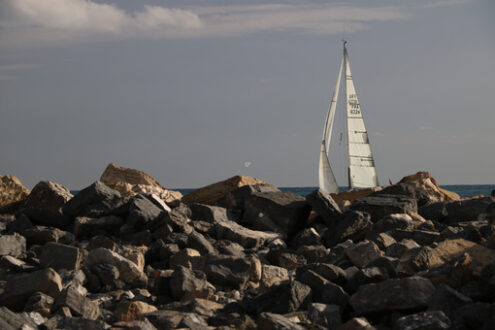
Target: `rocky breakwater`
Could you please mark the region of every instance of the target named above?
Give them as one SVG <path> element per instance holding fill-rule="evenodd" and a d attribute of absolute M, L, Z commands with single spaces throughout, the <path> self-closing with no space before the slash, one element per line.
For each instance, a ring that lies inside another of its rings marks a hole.
<path fill-rule="evenodd" d="M 281 191 L 267 183 L 229 187 L 220 198 L 216 188 L 214 205 L 188 201 L 168 203 L 156 195 L 143 193 L 125 197 L 102 182 L 95 182 L 73 197 L 63 186 L 49 182 L 40 182 L 15 212 L 9 211 L 0 215 L 0 329 L 172 329 L 176 328 L 213 329 L 492 329 L 495 322 L 495 201 L 491 196 L 460 200 L 439 190 L 424 173 L 418 179 L 383 188 L 353 201 L 336 203 L 330 194 L 318 190 L 306 197 Z"/>

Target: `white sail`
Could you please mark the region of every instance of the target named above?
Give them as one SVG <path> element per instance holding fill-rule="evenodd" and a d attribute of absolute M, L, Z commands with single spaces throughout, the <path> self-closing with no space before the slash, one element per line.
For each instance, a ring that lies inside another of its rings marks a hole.
<path fill-rule="evenodd" d="M 324 128 L 322 136 L 319 166 L 319 188 L 330 193 L 334 193 L 338 192 L 338 185 L 330 166 L 328 155 L 330 144 L 336 107 L 340 86 L 342 72 L 343 70 L 344 60 L 342 60 L 339 71 L 337 82 L 329 108 L 326 116 Z"/>
<path fill-rule="evenodd" d="M 376 187 L 378 183 L 374 161 L 366 129 L 364 123 L 360 105 L 352 78 L 347 51 L 344 44 L 345 79 L 346 81 L 345 89 L 347 124 L 348 150 L 348 157 L 349 165 L 348 169 L 349 183 L 349 188 L 359 188 Z"/>

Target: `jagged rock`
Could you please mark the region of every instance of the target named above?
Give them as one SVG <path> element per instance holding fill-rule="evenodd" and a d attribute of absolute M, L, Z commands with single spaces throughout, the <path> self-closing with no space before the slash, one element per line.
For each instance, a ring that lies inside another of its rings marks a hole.
<path fill-rule="evenodd" d="M 338 330 L 375 330 L 376 328 L 370 324 L 368 320 L 366 318 L 362 317 L 355 317 L 338 327 Z"/>
<path fill-rule="evenodd" d="M 117 320 L 127 322 L 136 320 L 140 320 L 143 314 L 149 313 L 157 311 L 157 308 L 154 306 L 146 303 L 142 301 L 122 301 L 116 304 L 115 311 L 115 316 Z"/>
<path fill-rule="evenodd" d="M 205 273 L 198 271 L 194 271 L 179 265 L 170 278 L 170 290 L 173 297 L 177 300 L 197 298 L 208 298 L 213 292 L 212 286 L 207 282 Z"/>
<path fill-rule="evenodd" d="M 72 234 L 53 227 L 39 226 L 35 226 L 25 230 L 22 234 L 26 239 L 28 245 L 38 244 L 43 245 L 47 243 L 52 242 L 72 243 L 74 239 Z"/>
<path fill-rule="evenodd" d="M 325 233 L 323 237 L 323 241 L 327 247 L 331 248 L 335 245 L 348 239 L 351 239 L 355 241 L 362 239 L 370 228 L 371 229 L 372 225 L 369 214 L 358 211 L 351 210 L 343 214 L 343 216 L 334 222 Z"/>
<path fill-rule="evenodd" d="M 399 262 L 400 261 L 396 258 L 391 257 L 387 256 L 383 256 L 376 259 L 368 264 L 367 267 L 378 267 L 383 269 L 386 270 L 389 277 L 392 278 L 397 276 L 396 268 Z"/>
<path fill-rule="evenodd" d="M 304 198 L 292 192 L 263 192 L 261 193 L 254 193 L 247 197 L 244 202 L 244 206 L 245 210 L 242 218 L 242 222 L 248 224 L 254 228 L 266 231 L 272 231 L 281 233 L 285 237 L 291 237 L 299 231 L 305 224 L 310 212 L 310 208 Z"/>
<path fill-rule="evenodd" d="M 0 213 L 6 213 L 11 212 L 15 210 L 21 206 L 29 194 L 29 190 L 25 188 L 17 177 L 10 175 L 0 175 Z"/>
<path fill-rule="evenodd" d="M 297 254 L 285 248 L 271 248 L 266 257 L 270 262 L 271 264 L 285 268 L 290 270 L 292 269 L 296 269 L 308 263 L 304 256 Z"/>
<path fill-rule="evenodd" d="M 123 167 L 113 164 L 109 164 L 99 179 L 109 187 L 118 191 L 125 197 L 129 197 L 139 193 L 154 194 L 167 203 L 175 204 L 182 198 L 182 194 L 179 192 L 166 189 L 159 183 L 149 175 L 147 173 L 137 170 Z"/>
<path fill-rule="evenodd" d="M 267 265 L 263 264 L 262 267 L 261 277 L 261 281 L 260 286 L 264 289 L 271 287 L 271 286 L 280 284 L 284 282 L 289 282 L 289 273 L 287 269 L 280 267 L 271 265 Z"/>
<path fill-rule="evenodd" d="M 40 258 L 40 264 L 46 268 L 50 267 L 56 270 L 65 269 L 71 270 L 78 269 L 81 263 L 83 255 L 79 248 L 62 244 L 54 243 L 48 243 L 42 247 L 42 252 Z"/>
<path fill-rule="evenodd" d="M 417 203 L 415 199 L 401 195 L 388 195 L 382 194 L 380 195 L 364 197 L 354 201 L 351 205 L 351 209 L 369 213 L 371 217 L 371 221 L 375 223 L 386 216 L 396 213 L 402 213 L 417 212 Z"/>
<path fill-rule="evenodd" d="M 319 245 L 306 245 L 298 247 L 296 251 L 296 254 L 300 255 L 306 259 L 307 263 L 314 263 L 322 261 L 325 262 L 331 260 L 331 250 L 320 243 Z"/>
<path fill-rule="evenodd" d="M 345 254 L 354 265 L 360 268 L 362 268 L 377 258 L 384 255 L 383 251 L 381 251 L 375 243 L 370 241 L 362 241 L 350 247 L 345 250 Z"/>
<path fill-rule="evenodd" d="M 184 196 L 181 201 L 186 204 L 197 203 L 205 204 L 209 205 L 213 205 L 223 197 L 237 188 L 248 185 L 269 184 L 261 180 L 254 178 L 246 176 L 237 175 L 233 177 L 226 180 L 211 184 L 207 186 L 198 189 Z"/>
<path fill-rule="evenodd" d="M 376 283 L 381 282 L 389 278 L 388 272 L 385 268 L 379 267 L 365 267 L 367 268 L 360 269 L 349 279 L 347 287 L 349 291 L 355 292 L 361 285 L 372 283 Z"/>
<path fill-rule="evenodd" d="M 258 329 L 263 330 L 281 330 L 285 329 L 290 330 L 301 330 L 305 329 L 305 328 L 290 320 L 282 315 L 266 312 L 264 312 L 258 315 L 257 324 Z"/>
<path fill-rule="evenodd" d="M 394 325 L 394 329 L 398 330 L 411 329 L 409 330 L 424 329 L 433 329 L 437 330 L 444 329 L 449 329 L 451 325 L 450 319 L 441 311 L 427 311 L 418 313 L 404 316 L 397 319 Z"/>
<path fill-rule="evenodd" d="M 56 211 L 65 205 L 66 202 L 70 200 L 73 196 L 67 188 L 60 184 L 50 181 L 42 181 L 35 185 L 25 202 L 24 207 L 29 208 L 47 209 Z"/>
<path fill-rule="evenodd" d="M 209 254 L 217 254 L 216 250 L 212 244 L 201 234 L 195 231 L 194 231 L 188 236 L 188 240 L 187 244 L 192 248 L 197 250 L 202 254 L 204 255 Z"/>
<path fill-rule="evenodd" d="M 345 291 L 339 286 L 329 281 L 323 277 L 316 273 L 311 270 L 305 270 L 307 271 L 297 272 L 296 280 L 311 287 L 312 291 L 313 301 L 318 302 L 329 304 L 333 304 L 338 305 L 343 307 L 347 305 L 349 297 Z"/>
<path fill-rule="evenodd" d="M 89 237 L 99 235 L 104 235 L 107 233 L 116 233 L 124 223 L 123 219 L 117 216 L 110 215 L 99 218 L 81 217 L 76 217 L 74 221 L 74 227 L 73 232 L 76 237 Z"/>
<path fill-rule="evenodd" d="M 24 330 L 37 329 L 38 325 L 35 320 L 26 313 L 17 314 L 5 307 L 0 307 L 0 328 L 6 330 L 15 330 L 20 329 Z"/>
<path fill-rule="evenodd" d="M 39 313 L 43 316 L 47 317 L 50 315 L 52 306 L 54 302 L 54 298 L 48 295 L 44 294 L 40 292 L 37 292 L 29 297 L 24 308 L 24 311 L 29 312 L 35 312 Z"/>
<path fill-rule="evenodd" d="M 464 199 L 459 201 L 445 202 L 440 202 L 427 205 L 424 206 L 419 209 L 419 214 L 426 219 L 452 224 L 464 221 L 472 221 L 477 220 L 479 216 L 485 214 L 488 208 L 494 201 L 494 197 L 488 196 L 490 197 L 476 197 Z"/>
<path fill-rule="evenodd" d="M 8 279 L 3 293 L 0 297 L 0 304 L 16 310 L 20 310 L 24 307 L 25 303 L 30 296 L 36 292 L 41 292 L 56 298 L 62 289 L 61 279 L 58 273 L 52 269 L 48 268 L 30 273 L 17 275 Z"/>
<path fill-rule="evenodd" d="M 62 291 L 62 292 L 55 300 L 52 310 L 55 311 L 60 308 L 64 306 L 68 307 L 71 311 L 71 315 L 88 319 L 95 320 L 99 317 L 100 314 L 98 304 L 81 294 L 77 287 L 71 285 Z"/>
<path fill-rule="evenodd" d="M 89 267 L 96 264 L 100 264 L 104 263 L 112 265 L 116 267 L 119 271 L 120 275 L 120 279 L 126 283 L 139 286 L 147 284 L 147 277 L 139 268 L 135 263 L 115 252 L 104 248 L 96 248 L 98 249 L 91 250 L 85 260 L 85 264 Z"/>
<path fill-rule="evenodd" d="M 321 189 L 317 189 L 310 194 L 306 196 L 306 200 L 313 210 L 319 214 L 324 220 L 327 225 L 331 225 L 334 220 L 342 215 L 342 212 L 337 204 L 333 199 L 330 194 Z"/>
<path fill-rule="evenodd" d="M 257 313 L 263 312 L 268 312 L 282 314 L 296 311 L 300 309 L 305 309 L 311 300 L 311 288 L 308 286 L 297 281 L 294 281 L 290 283 L 285 283 L 278 285 L 271 286 L 267 291 L 255 297 L 251 302 L 251 308 Z"/>
<path fill-rule="evenodd" d="M 17 215 L 16 216 L 12 215 L 13 219 L 8 219 L 11 220 L 6 223 L 6 228 L 7 232 L 15 232 L 20 234 L 24 232 L 27 229 L 33 227 L 33 224 L 28 217 L 24 214 L 21 213 Z"/>
<path fill-rule="evenodd" d="M 382 232 L 381 232 L 371 231 L 373 232 L 368 232 L 366 235 L 366 239 L 367 239 L 374 242 L 381 250 L 386 251 L 387 248 L 395 243 L 396 243 L 396 241 L 393 237 L 386 233 Z"/>
<path fill-rule="evenodd" d="M 209 282 L 219 285 L 234 288 L 236 289 L 244 287 L 250 278 L 250 270 L 252 266 L 252 262 L 246 258 L 238 258 L 231 256 L 226 256 L 218 255 L 220 256 L 210 255 L 207 259 L 205 265 L 205 272 Z"/>
<path fill-rule="evenodd" d="M 310 303 L 308 310 L 308 317 L 311 322 L 318 324 L 328 329 L 335 329 L 342 324 L 340 307 L 337 305 L 330 305 L 318 303 Z"/>
<path fill-rule="evenodd" d="M 22 236 L 16 233 L 12 235 L 0 235 L 0 256 L 6 256 L 21 257 L 25 255 L 26 251 L 26 239 Z"/>
<path fill-rule="evenodd" d="M 174 329 L 184 327 L 183 320 L 192 313 L 187 313 L 169 310 L 159 310 L 154 312 L 148 313 L 143 315 L 144 318 L 148 320 L 158 329 Z M 193 318 L 198 322 L 205 322 L 199 317 L 197 316 Z M 190 329 L 196 329 L 195 326 Z M 187 325 L 185 328 L 189 328 Z M 202 328 L 197 328 L 198 329 Z"/>
<path fill-rule="evenodd" d="M 431 296 L 433 295 L 435 288 L 429 279 L 418 277 L 409 277 L 400 279 L 391 279 L 375 284 L 368 284 L 360 286 L 357 292 L 351 296 L 349 302 L 356 313 L 361 314 L 399 310 L 407 310 L 419 308 L 425 308 Z"/>
<path fill-rule="evenodd" d="M 222 222 L 219 222 L 215 224 L 216 239 L 224 239 L 232 241 L 240 244 L 245 248 L 249 248 L 254 249 L 259 247 L 268 242 L 272 241 L 280 237 L 280 235 L 275 233 L 266 232 L 248 229 L 232 221 L 226 221 Z"/>
<path fill-rule="evenodd" d="M 111 214 L 114 210 L 123 205 L 123 200 L 119 192 L 110 188 L 100 181 L 98 181 L 80 191 L 77 195 L 67 202 L 63 208 L 63 213 L 73 217 L 79 216 L 100 217 Z"/>
<path fill-rule="evenodd" d="M 129 213 L 126 219 L 126 223 L 135 227 L 136 228 L 144 228 L 148 224 L 149 224 L 159 217 L 162 211 L 159 207 L 155 205 L 152 201 L 142 194 L 139 194 L 131 198 L 129 202 Z"/>

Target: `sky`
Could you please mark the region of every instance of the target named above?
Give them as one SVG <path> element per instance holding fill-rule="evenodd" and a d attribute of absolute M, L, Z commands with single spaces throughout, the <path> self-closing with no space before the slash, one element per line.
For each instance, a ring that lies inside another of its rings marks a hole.
<path fill-rule="evenodd" d="M 305 1 L 181 0 L 0 0 L 0 175 L 15 174 L 28 189 L 41 180 L 52 180 L 76 191 L 99 179 L 108 162 L 145 171 L 168 188 L 191 188 L 203 186 L 239 174 L 257 177 L 279 186 L 316 186 L 320 142 L 324 119 L 335 84 L 342 55 L 342 38 L 348 39 L 348 49 L 353 76 L 371 143 L 380 182 L 386 184 L 418 171 L 430 171 L 440 184 L 495 184 L 495 143 L 495 2 L 491 0 L 425 0 Z M 340 185 L 346 185 L 344 155 L 335 146 L 332 161 Z M 336 132 L 345 128 L 342 121 Z"/>

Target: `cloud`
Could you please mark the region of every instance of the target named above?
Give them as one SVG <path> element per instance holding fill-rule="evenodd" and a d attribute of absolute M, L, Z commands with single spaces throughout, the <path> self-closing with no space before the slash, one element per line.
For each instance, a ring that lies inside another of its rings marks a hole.
<path fill-rule="evenodd" d="M 1 0 L 0 5 L 0 37 L 3 45 L 44 45 L 56 42 L 77 42 L 81 40 L 106 40 L 110 38 L 166 38 L 219 37 L 237 36 L 269 31 L 276 32 L 289 32 L 305 34 L 335 34 L 350 33 L 371 28 L 373 22 L 398 21 L 411 18 L 415 9 L 452 5 L 444 0 L 428 0 L 410 5 L 396 5 L 390 6 L 367 4 L 365 6 L 340 4 L 310 4 L 306 3 L 278 4 L 273 3 L 223 6 L 193 6 L 182 9 L 167 8 L 160 6 L 144 5 L 141 11 L 128 12 L 113 4 L 98 3 L 93 0 Z M 451 0 L 457 4 L 475 0 Z"/>

